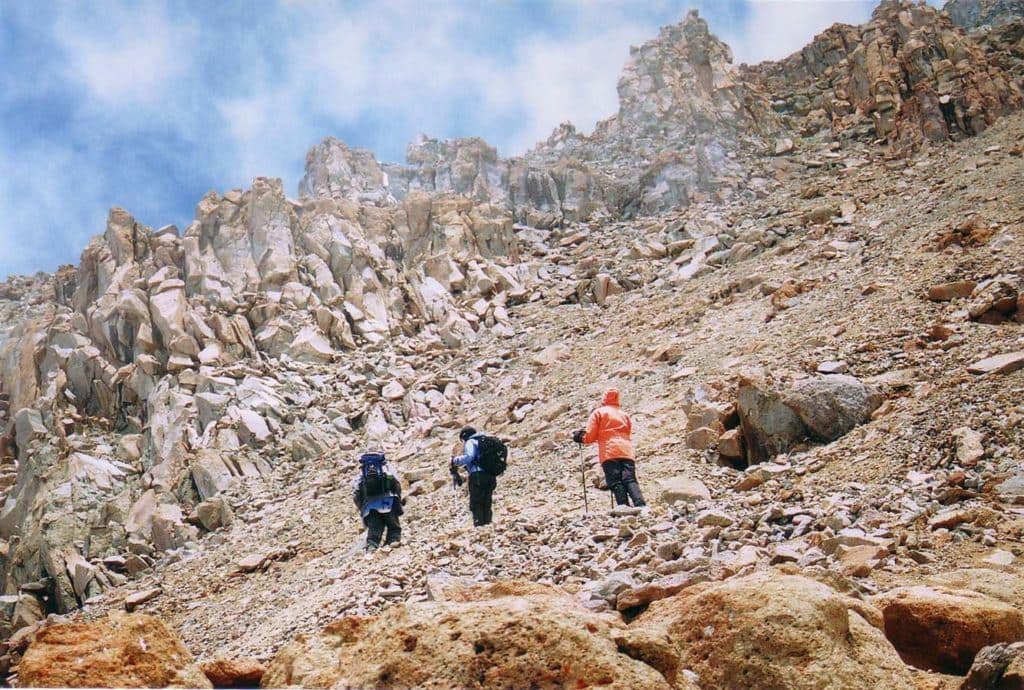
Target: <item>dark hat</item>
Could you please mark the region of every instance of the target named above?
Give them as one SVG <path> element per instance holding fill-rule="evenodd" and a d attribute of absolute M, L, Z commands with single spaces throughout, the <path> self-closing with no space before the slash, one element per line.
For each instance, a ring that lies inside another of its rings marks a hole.
<path fill-rule="evenodd" d="M 465 426 L 460 432 L 459 436 L 460 440 L 465 441 L 474 436 L 477 432 L 474 428 L 470 426 Z"/>

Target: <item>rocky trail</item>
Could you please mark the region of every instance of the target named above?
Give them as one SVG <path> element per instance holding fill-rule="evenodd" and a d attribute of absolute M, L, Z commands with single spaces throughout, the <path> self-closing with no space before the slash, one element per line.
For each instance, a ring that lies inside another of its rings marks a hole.
<path fill-rule="evenodd" d="M 76 267 L 0 283 L 0 522 L 5 662 L 12 684 L 215 684 L 373 687 L 1002 688 L 1022 679 L 1024 523 L 1024 115 L 1014 42 L 993 44 L 1022 21 L 1010 3 L 953 1 L 945 14 L 916 3 L 882 2 L 869 25 L 828 29 L 799 54 L 778 63 L 733 67 L 728 50 L 695 14 L 634 51 L 619 83 L 620 111 L 587 137 L 566 125 L 522 159 L 502 160 L 481 140 L 413 142 L 406 166 L 385 164 L 332 138 L 311 150 L 298 201 L 286 198 L 279 181 L 257 179 L 252 189 L 205 196 L 190 228 L 149 230 L 118 208 Z M 652 509 L 610 511 L 590 449 L 586 454 L 590 513 L 584 514 L 579 451 L 570 438 L 608 385 L 617 385 L 634 423 L 640 483 Z M 397 466 L 408 498 L 401 545 L 366 555 L 349 492 L 360 450 L 381 447 Z M 495 525 L 471 528 L 465 494 L 453 491 L 446 466 L 466 422 L 509 440 L 511 463 L 495 495 Z M 136 669 L 131 627 L 161 651 Z M 88 675 L 59 675 L 65 658 L 87 659 Z M 107 654 L 120 654 L 127 676 L 104 676 Z"/>

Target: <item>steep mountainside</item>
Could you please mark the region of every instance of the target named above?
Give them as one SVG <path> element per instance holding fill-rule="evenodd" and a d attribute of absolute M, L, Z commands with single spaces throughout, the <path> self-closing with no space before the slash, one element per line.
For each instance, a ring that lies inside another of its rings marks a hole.
<path fill-rule="evenodd" d="M 401 166 L 329 137 L 310 151 L 296 200 L 274 179 L 201 199 L 190 227 L 149 229 L 118 208 L 76 266 L 0 284 L 0 543 L 2 663 L 13 672 L 30 640 L 66 617 L 90 620 L 124 607 L 160 614 L 203 661 L 220 656 L 273 660 L 265 683 L 315 685 L 613 685 L 639 687 L 957 687 L 982 646 L 1024 638 L 1018 559 L 1024 524 L 1024 372 L 1024 101 L 1004 44 L 988 47 L 928 5 L 886 0 L 863 27 L 835 25 L 784 61 L 741 67 L 695 12 L 633 51 L 619 81 L 620 110 L 585 136 L 566 123 L 522 157 L 503 159 L 481 139 L 413 141 Z M 568 440 L 608 384 L 618 385 L 636 426 L 640 478 L 653 510 L 608 512 L 595 467 L 588 472 L 590 514 L 584 514 L 579 451 Z M 408 497 L 404 545 L 364 557 L 348 491 L 359 450 L 382 447 L 398 465 Z M 467 421 L 511 441 L 511 467 L 499 481 L 495 526 L 473 530 L 446 473 L 458 428 Z M 947 635 L 924 650 L 913 645 L 935 630 L 968 630 L 963 646 Z M 46 652 L 25 663 L 45 683 Z M 1007 625 L 976 632 L 970 624 L 1003 616 Z M 379 649 L 360 649 L 363 631 L 382 637 Z M 32 650 L 62 644 L 52 630 Z M 565 649 L 542 635 L 574 640 Z"/>

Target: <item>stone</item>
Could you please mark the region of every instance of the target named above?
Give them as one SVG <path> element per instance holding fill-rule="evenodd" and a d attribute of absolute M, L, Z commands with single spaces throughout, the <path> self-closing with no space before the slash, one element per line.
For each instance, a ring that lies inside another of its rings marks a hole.
<path fill-rule="evenodd" d="M 149 588 L 147 589 L 129 593 L 124 600 L 124 606 L 126 610 L 130 612 L 142 605 L 162 594 L 161 588 Z"/>
<path fill-rule="evenodd" d="M 1024 504 L 1024 473 L 1017 473 L 1004 480 L 995 486 L 995 492 L 1000 500 L 1010 503 L 1017 504 Z"/>
<path fill-rule="evenodd" d="M 887 549 L 874 545 L 860 545 L 842 549 L 839 559 L 839 563 L 844 575 L 856 577 L 866 577 L 875 569 L 888 554 Z"/>
<path fill-rule="evenodd" d="M 205 529 L 211 531 L 230 526 L 233 522 L 234 518 L 233 512 L 230 505 L 226 499 L 221 496 L 214 496 L 198 504 L 195 509 L 197 518 Z"/>
<path fill-rule="evenodd" d="M 713 526 L 722 527 L 728 527 L 735 524 L 735 519 L 729 515 L 722 511 L 714 509 L 709 509 L 699 512 L 696 519 L 698 527 L 709 527 Z"/>
<path fill-rule="evenodd" d="M 731 460 L 737 460 L 745 457 L 745 451 L 741 429 L 731 429 L 726 431 L 719 437 L 718 444 L 718 451 L 720 455 Z"/>
<path fill-rule="evenodd" d="M 1013 553 L 1001 549 L 997 549 L 980 559 L 980 564 L 991 567 L 1002 568 L 1012 566 L 1016 559 Z"/>
<path fill-rule="evenodd" d="M 686 572 L 664 578 L 626 589 L 618 593 L 615 602 L 616 610 L 625 611 L 642 607 L 654 602 L 671 596 L 694 584 L 707 580 L 707 575 Z"/>
<path fill-rule="evenodd" d="M 252 410 L 239 410 L 238 414 L 239 420 L 237 426 L 239 437 L 243 442 L 253 446 L 259 446 L 268 442 L 272 435 L 266 421 L 263 416 Z"/>
<path fill-rule="evenodd" d="M 985 647 L 977 653 L 971 667 L 960 686 L 960 690 L 1018 690 L 1024 686 L 1024 641 L 1014 643 L 1002 643 Z"/>
<path fill-rule="evenodd" d="M 542 367 L 551 365 L 561 360 L 568 358 L 570 353 L 568 345 L 561 343 L 555 343 L 543 349 L 532 357 L 531 361 L 534 365 Z"/>
<path fill-rule="evenodd" d="M 922 669 L 944 673 L 962 675 L 968 672 L 976 655 L 983 647 L 1002 642 L 1013 642 L 1024 639 L 1024 613 L 1003 602 L 969 590 L 951 590 L 938 587 L 917 586 L 898 588 L 872 598 L 871 602 L 882 611 L 886 636 L 907 663 Z"/>
<path fill-rule="evenodd" d="M 696 450 L 705 450 L 717 446 L 719 439 L 719 432 L 713 428 L 707 427 L 701 427 L 688 433 L 686 439 L 687 447 Z"/>
<path fill-rule="evenodd" d="M 1024 351 L 1013 352 L 997 355 L 979 360 L 968 366 L 968 372 L 976 375 L 999 374 L 1007 374 L 1018 370 L 1024 367 Z"/>
<path fill-rule="evenodd" d="M 325 363 L 333 361 L 337 354 L 326 337 L 316 328 L 312 326 L 306 326 L 299 330 L 288 347 L 287 352 L 289 356 L 300 362 Z"/>
<path fill-rule="evenodd" d="M 804 577 L 773 571 L 761 571 L 747 576 L 690 586 L 675 595 L 652 603 L 630 626 L 668 640 L 682 667 L 696 672 L 703 688 L 787 688 L 796 689 L 881 687 L 911 690 L 915 685 L 910 674 L 880 630 L 881 617 L 878 611 L 867 603 L 842 595 L 826 585 Z"/>
<path fill-rule="evenodd" d="M 199 667 L 215 688 L 255 688 L 260 687 L 261 680 L 266 671 L 266 665 L 252 658 L 228 657 L 217 657 L 200 662 Z"/>
<path fill-rule="evenodd" d="M 951 590 L 970 590 L 1019 608 L 1024 608 L 1024 582 L 1016 574 L 987 568 L 965 568 L 931 575 L 926 578 L 923 583 Z"/>
<path fill-rule="evenodd" d="M 31 408 L 21 408 L 14 416 L 15 437 L 19 448 L 28 448 L 29 443 L 34 439 L 45 437 L 49 432 L 43 423 L 41 415 L 39 411 Z"/>
<path fill-rule="evenodd" d="M 23 687 L 146 687 L 151 688 L 174 687 L 212 688 L 211 683 L 194 662 L 192 657 L 179 638 L 160 620 L 144 614 L 114 615 L 102 620 L 90 622 L 60 623 L 40 630 L 25 652 L 18 669 L 19 685 Z"/>
<path fill-rule="evenodd" d="M 736 484 L 733 488 L 738 491 L 747 491 L 755 488 L 774 478 L 784 475 L 790 472 L 792 468 L 788 465 L 784 465 L 773 463 L 764 463 L 747 468 L 743 476 Z"/>
<path fill-rule="evenodd" d="M 207 448 L 198 450 L 196 455 L 190 462 L 190 470 L 197 489 L 201 498 L 205 500 L 214 496 L 229 486 L 233 476 L 227 464 L 217 450 Z"/>
<path fill-rule="evenodd" d="M 243 557 L 236 562 L 236 566 L 240 572 L 246 573 L 253 572 L 262 568 L 267 563 L 268 559 L 267 554 L 261 553 L 251 553 Z"/>
<path fill-rule="evenodd" d="M 405 396 L 406 391 L 403 385 L 397 381 L 391 381 L 383 387 L 381 394 L 385 400 L 393 401 L 398 400 Z"/>
<path fill-rule="evenodd" d="M 968 468 L 976 466 L 979 461 L 983 458 L 985 453 L 982 441 L 982 437 L 980 433 L 968 427 L 961 427 L 953 430 L 952 434 L 956 443 L 956 451 L 957 463 Z"/>
<path fill-rule="evenodd" d="M 970 297 L 975 288 L 977 283 L 973 281 L 965 280 L 934 285 L 928 288 L 928 299 L 932 301 L 943 302 Z"/>
<path fill-rule="evenodd" d="M 680 503 L 690 504 L 710 500 L 711 496 L 709 491 L 705 484 L 699 480 L 686 477 L 674 477 L 656 481 L 658 492 L 658 500 L 667 505 L 674 505 Z"/>
<path fill-rule="evenodd" d="M 844 374 L 848 372 L 849 368 L 847 363 L 843 361 L 832 361 L 830 360 L 819 363 L 817 370 L 818 373 L 829 375 L 832 374 Z"/>

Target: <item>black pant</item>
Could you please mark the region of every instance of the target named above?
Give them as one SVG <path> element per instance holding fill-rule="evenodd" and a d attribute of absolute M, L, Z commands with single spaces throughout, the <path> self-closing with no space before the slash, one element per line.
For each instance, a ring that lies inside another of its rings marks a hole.
<path fill-rule="evenodd" d="M 380 546 L 382 537 L 386 527 L 387 531 L 386 544 L 395 544 L 400 542 L 401 536 L 401 529 L 399 517 L 395 512 L 380 513 L 372 509 L 364 519 L 367 530 L 366 545 L 367 549 L 374 549 Z"/>
<path fill-rule="evenodd" d="M 626 459 L 617 459 L 604 462 L 602 466 L 609 489 L 613 494 L 617 505 L 628 505 L 631 500 L 634 507 L 638 507 L 646 505 L 636 478 L 634 461 Z"/>
<path fill-rule="evenodd" d="M 470 509 L 472 513 L 474 526 L 482 526 L 492 523 L 492 497 L 496 484 L 496 477 L 484 471 L 478 471 L 469 474 L 469 485 Z"/>

